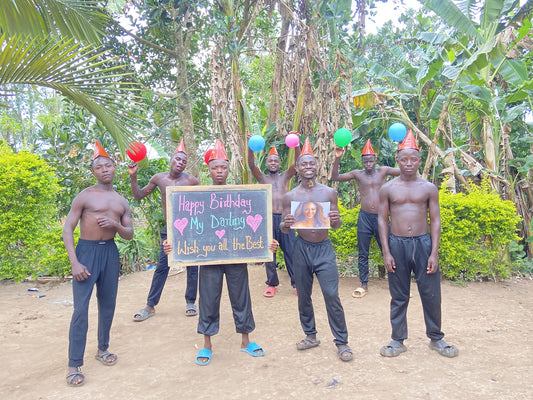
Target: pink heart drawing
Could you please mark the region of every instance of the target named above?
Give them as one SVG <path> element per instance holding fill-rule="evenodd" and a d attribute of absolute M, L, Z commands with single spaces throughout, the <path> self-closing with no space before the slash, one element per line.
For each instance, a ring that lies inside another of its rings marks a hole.
<path fill-rule="evenodd" d="M 221 230 L 219 230 L 215 231 L 215 233 L 220 240 L 225 234 L 225 230 L 223 229 Z"/>
<path fill-rule="evenodd" d="M 246 221 L 246 222 L 253 230 L 254 232 L 254 234 L 261 223 L 263 218 L 262 219 L 262 215 L 258 214 L 254 215 L 256 216 L 247 216 Z"/>
<path fill-rule="evenodd" d="M 182 235 L 183 235 L 183 231 L 185 227 L 186 227 L 188 223 L 188 219 L 185 217 L 184 218 L 175 220 L 173 225 L 181 234 Z"/>

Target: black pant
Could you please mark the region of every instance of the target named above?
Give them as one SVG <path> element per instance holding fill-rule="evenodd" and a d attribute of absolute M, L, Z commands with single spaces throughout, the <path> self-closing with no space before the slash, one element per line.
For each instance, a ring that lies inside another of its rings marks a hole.
<path fill-rule="evenodd" d="M 154 272 L 150 289 L 147 300 L 147 305 L 154 307 L 158 304 L 170 269 L 168 265 L 168 256 L 164 253 L 163 241 L 167 239 L 166 225 L 160 232 L 160 239 L 161 241 L 158 261 L 157 266 Z M 187 272 L 187 284 L 185 294 L 186 304 L 194 304 L 196 300 L 198 287 L 198 266 L 189 266 L 186 268 Z"/>
<path fill-rule="evenodd" d="M 367 286 L 369 277 L 369 268 L 368 263 L 370 246 L 372 237 L 375 237 L 378 245 L 381 251 L 381 244 L 379 236 L 377 219 L 379 215 L 370 213 L 360 210 L 358 218 L 357 227 L 358 251 L 359 252 L 358 259 L 359 280 L 363 286 Z"/>
<path fill-rule="evenodd" d="M 431 237 L 429 233 L 424 235 L 415 237 L 400 237 L 389 234 L 389 246 L 396 265 L 395 273 L 388 273 L 389 290 L 391 295 L 390 314 L 392 329 L 391 339 L 401 341 L 407 338 L 407 320 L 406 316 L 410 295 L 411 270 L 414 273 L 422 303 L 427 336 L 432 340 L 440 340 L 445 336 L 441 329 L 441 299 L 440 270 L 432 274 L 427 274 L 427 264 L 431 249 Z"/>
<path fill-rule="evenodd" d="M 255 328 L 255 324 L 253 316 L 249 286 L 247 264 L 208 265 L 200 266 L 199 275 L 199 316 L 197 332 L 204 335 L 212 336 L 218 333 L 219 329 L 220 311 L 220 304 L 224 274 L 226 277 L 227 287 L 237 333 L 245 334 L 252 332 Z"/>
<path fill-rule="evenodd" d="M 80 281 L 72 280 L 74 310 L 71 321 L 69 333 L 69 367 L 78 367 L 83 365 L 83 359 L 85 350 L 88 327 L 88 310 L 93 288 L 96 284 L 97 290 L 96 294 L 98 307 L 98 349 L 104 351 L 108 350 L 110 333 L 115 309 L 118 286 L 118 281 L 120 266 L 118 250 L 113 239 L 102 241 L 95 241 L 79 239 L 76 248 L 76 254 L 79 262 L 86 266 L 90 274 L 86 280 Z"/>
<path fill-rule="evenodd" d="M 316 274 L 325 301 L 329 325 L 334 337 L 334 342 L 337 346 L 347 344 L 348 336 L 344 311 L 338 293 L 339 276 L 333 247 L 329 239 L 319 243 L 309 242 L 297 236 L 294 247 L 293 254 L 295 280 L 298 293 L 298 305 L 301 325 L 305 335 L 312 336 L 317 334 L 313 306 L 311 297 L 313 284 L 313 274 Z"/>
<path fill-rule="evenodd" d="M 283 233 L 280 228 L 281 218 L 281 214 L 273 214 L 273 237 L 279 242 L 279 246 L 283 252 L 285 263 L 291 282 L 292 287 L 295 287 L 293 267 L 292 254 L 295 237 L 295 231 L 291 230 L 288 234 Z M 279 281 L 276 268 L 276 253 L 273 254 L 273 262 L 269 262 L 265 263 L 267 278 L 266 284 L 269 286 L 279 286 Z"/>

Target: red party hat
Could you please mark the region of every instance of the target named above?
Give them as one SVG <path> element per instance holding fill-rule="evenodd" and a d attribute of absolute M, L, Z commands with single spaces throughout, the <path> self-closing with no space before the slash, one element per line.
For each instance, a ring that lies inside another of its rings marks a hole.
<path fill-rule="evenodd" d="M 209 160 L 209 161 L 214 160 L 224 160 L 229 161 L 227 154 L 222 143 L 219 139 L 217 139 L 215 145 L 215 147 L 211 153 Z"/>
<path fill-rule="evenodd" d="M 110 158 L 110 157 L 98 141 L 96 139 L 95 144 L 94 151 L 93 160 L 100 156 Z"/>
<path fill-rule="evenodd" d="M 368 139 L 363 149 L 362 154 L 363 155 L 376 155 L 376 154 L 373 149 L 371 144 L 370 139 Z"/>
<path fill-rule="evenodd" d="M 276 155 L 280 156 L 279 155 L 275 147 L 273 145 L 272 147 L 268 154 L 267 153 L 267 157 L 271 155 Z"/>
<path fill-rule="evenodd" d="M 402 142 L 398 144 L 398 151 L 408 149 L 412 149 L 419 150 L 419 148 L 413 135 L 412 130 L 409 130 L 406 135 L 406 136 Z"/>
<path fill-rule="evenodd" d="M 185 154 L 186 154 L 185 147 L 184 148 L 184 143 L 183 138 L 178 145 L 174 153 L 181 152 Z"/>
<path fill-rule="evenodd" d="M 312 149 L 309 141 L 309 137 L 306 137 L 305 141 L 304 143 L 299 157 L 303 156 L 304 155 L 310 155 L 314 157 L 315 156 Z"/>

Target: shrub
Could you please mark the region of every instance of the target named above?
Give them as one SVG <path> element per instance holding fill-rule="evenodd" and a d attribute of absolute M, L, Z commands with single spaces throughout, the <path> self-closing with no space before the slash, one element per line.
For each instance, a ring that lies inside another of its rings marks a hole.
<path fill-rule="evenodd" d="M 510 201 L 502 200 L 490 187 L 490 183 L 486 179 L 478 186 L 473 185 L 469 193 L 451 194 L 444 189 L 440 189 L 440 195 L 442 230 L 439 257 L 442 273 L 447 279 L 462 280 L 484 279 L 491 278 L 497 280 L 510 277 L 512 269 L 509 253 L 509 244 L 519 239 L 516 232 L 520 217 L 516 215 L 514 204 Z"/>
<path fill-rule="evenodd" d="M 34 256 L 40 252 L 39 244 L 41 239 L 48 233 L 48 229 L 56 224 L 57 208 L 56 202 L 59 189 L 54 173 L 44 161 L 36 155 L 23 151 L 14 154 L 4 142 L 0 142 L 0 207 L 1 211 L 0 216 L 0 279 L 12 279 L 20 280 L 36 273 L 35 264 L 39 263 L 39 258 Z"/>
<path fill-rule="evenodd" d="M 357 224 L 360 208 L 360 204 L 352 209 L 348 209 L 339 203 L 339 211 L 343 223 L 339 229 L 335 230 L 330 230 L 329 236 L 335 249 L 336 255 L 339 262 L 339 271 L 344 272 L 352 273 L 354 272 L 358 273 L 357 262 L 358 255 Z M 369 272 L 371 277 L 376 268 L 383 270 L 382 266 L 383 264 L 382 255 L 375 239 L 372 239 L 369 256 Z M 382 271 L 380 271 L 380 276 L 382 275 Z"/>

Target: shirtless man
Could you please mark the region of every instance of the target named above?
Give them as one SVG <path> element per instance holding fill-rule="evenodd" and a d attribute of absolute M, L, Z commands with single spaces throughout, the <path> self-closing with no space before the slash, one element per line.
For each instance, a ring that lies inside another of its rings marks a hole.
<path fill-rule="evenodd" d="M 290 181 L 297 171 L 294 162 L 286 171 L 280 172 L 280 159 L 275 147 L 272 147 L 266 158 L 266 166 L 269 174 L 264 173 L 255 165 L 254 158 L 254 153 L 249 147 L 248 152 L 248 165 L 258 183 L 272 185 L 272 212 L 274 232 L 272 237 L 279 243 L 279 247 L 282 249 L 286 266 L 291 282 L 291 286 L 295 288 L 292 256 L 292 249 L 294 244 L 295 236 L 294 230 L 291 230 L 287 233 L 283 233 L 279 228 L 281 222 L 282 206 L 282 198 L 289 189 L 289 185 Z M 273 297 L 277 290 L 279 283 L 278 275 L 276 269 L 276 254 L 274 253 L 272 262 L 265 263 L 267 278 L 266 283 L 268 287 L 263 294 L 266 297 Z M 299 145 L 295 150 L 295 158 L 298 158 L 300 151 Z"/>
<path fill-rule="evenodd" d="M 119 255 L 114 239 L 117 232 L 125 240 L 132 240 L 133 234 L 130 207 L 126 199 L 114 191 L 113 182 L 115 171 L 115 163 L 97 141 L 91 167 L 91 171 L 98 183 L 81 191 L 74 199 L 63 228 L 63 240 L 72 268 L 72 280 L 74 310 L 69 330 L 69 355 L 67 385 L 75 387 L 83 385 L 86 379 L 81 371 L 85 349 L 88 326 L 88 310 L 91 296 L 95 283 L 97 288 L 98 316 L 98 348 L 95 358 L 107 366 L 115 365 L 119 358 L 108 351 L 110 331 L 115 309 L 120 266 Z M 73 233 L 79 221 L 80 225 L 80 238 L 75 249 Z"/>
<path fill-rule="evenodd" d="M 420 153 L 410 130 L 400 145 L 396 159 L 400 169 L 400 176 L 383 185 L 379 193 L 379 212 L 378 221 L 385 266 L 388 272 L 389 291 L 391 295 L 390 312 L 392 331 L 390 344 L 381 348 L 380 355 L 387 357 L 395 357 L 407 350 L 403 342 L 407 337 L 407 311 L 410 295 L 411 272 L 414 273 L 423 308 L 427 335 L 430 339 L 429 347 L 445 357 L 454 357 L 458 355 L 458 350 L 455 346 L 449 345 L 443 340 L 444 334 L 441 330 L 441 296 L 440 275 L 438 265 L 438 253 L 441 231 L 441 225 L 438 190 L 436 186 L 418 176 L 418 169 L 421 164 Z"/>
<path fill-rule="evenodd" d="M 301 325 L 306 337 L 296 344 L 298 350 L 303 350 L 318 346 L 321 342 L 315 337 L 317 333 L 311 296 L 313 283 L 313 274 L 316 274 L 324 297 L 330 328 L 333 334 L 339 358 L 343 361 L 349 361 L 354 357 L 348 343 L 348 336 L 344 311 L 338 293 L 339 278 L 334 250 L 328 236 L 328 229 L 299 229 L 295 242 L 292 255 L 295 281 L 298 292 L 298 305 Z M 300 157 L 295 161 L 301 184 L 286 194 L 282 199 L 283 215 L 280 227 L 283 233 L 288 233 L 295 222 L 295 217 L 291 213 L 291 202 L 313 201 L 330 203 L 330 210 L 328 214 L 331 228 L 338 229 L 342 223 L 339 212 L 337 195 L 333 189 L 316 182 L 317 163 L 309 143 L 310 139 L 306 138 Z"/>
<path fill-rule="evenodd" d="M 158 187 L 161 194 L 161 204 L 166 221 L 166 190 L 167 186 L 189 186 L 200 185 L 197 178 L 183 172 L 186 167 L 187 161 L 187 157 L 182 139 L 174 153 L 170 159 L 170 171 L 156 174 L 152 177 L 147 185 L 141 189 L 138 184 L 137 177 L 138 165 L 134 162 L 130 163 L 128 170 L 131 180 L 131 188 L 134 199 L 139 200 L 150 195 Z M 133 319 L 137 322 L 143 321 L 149 318 L 155 314 L 155 307 L 159 301 L 169 272 L 168 259 L 162 244 L 167 238 L 166 224 L 160 233 L 161 242 L 158 263 L 153 275 L 151 287 L 148 296 L 146 306 L 134 315 Z M 185 316 L 193 316 L 197 315 L 197 309 L 195 303 L 197 294 L 198 280 L 198 266 L 187 266 L 187 285 L 185 294 L 186 304 Z"/>
<path fill-rule="evenodd" d="M 376 168 L 376 155 L 369 140 L 368 139 L 362 153 L 362 158 L 363 170 L 353 170 L 347 173 L 339 174 L 339 161 L 344 152 L 342 148 L 335 148 L 335 159 L 332 168 L 332 181 L 337 181 L 344 182 L 353 179 L 357 182 L 360 194 L 361 203 L 357 226 L 358 250 L 358 261 L 359 279 L 362 286 L 355 289 L 351 296 L 357 298 L 363 298 L 368 292 L 368 287 L 369 269 L 368 265 L 369 251 L 372 237 L 375 237 L 378 245 L 381 250 L 381 244 L 378 229 L 377 217 L 379 196 L 378 193 L 381 187 L 386 181 L 388 176 L 397 176 L 401 173 L 399 169 L 384 166 Z"/>

